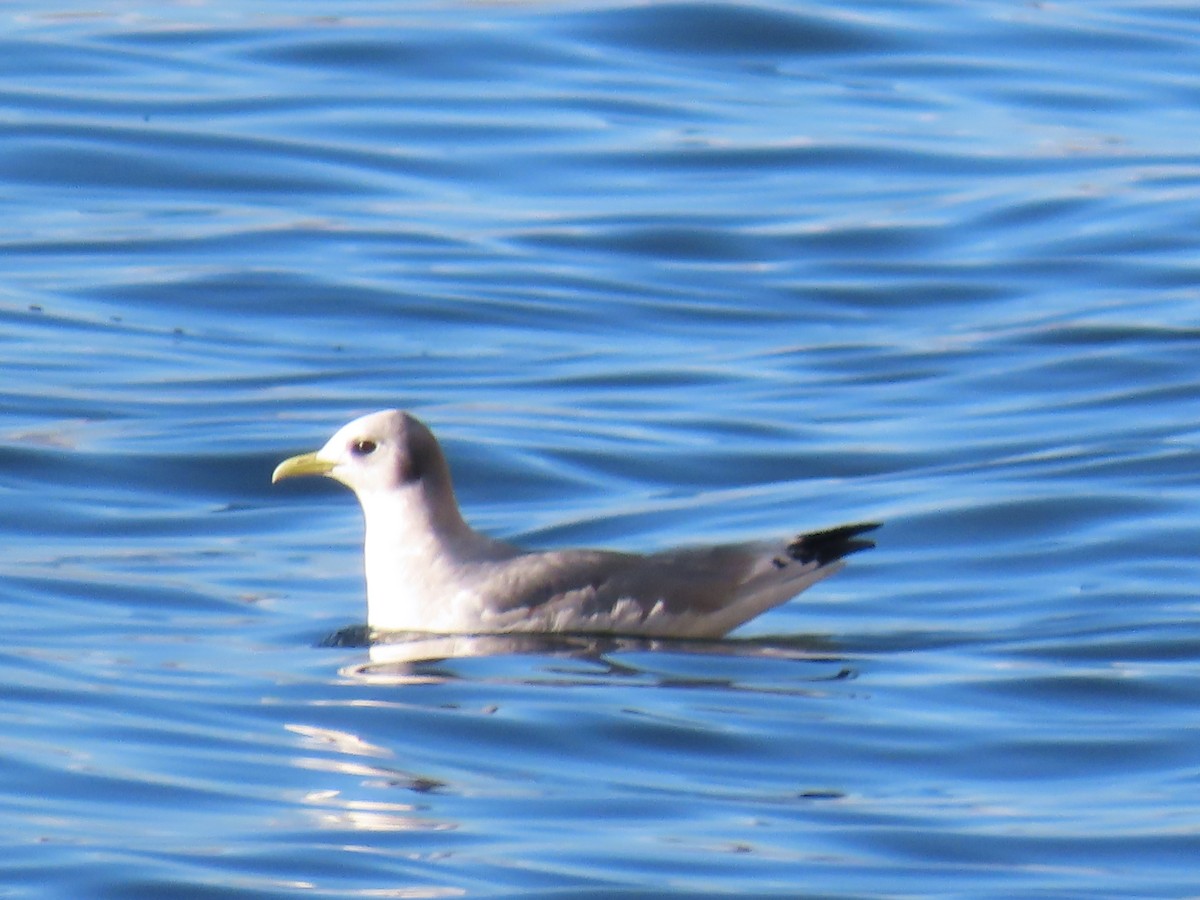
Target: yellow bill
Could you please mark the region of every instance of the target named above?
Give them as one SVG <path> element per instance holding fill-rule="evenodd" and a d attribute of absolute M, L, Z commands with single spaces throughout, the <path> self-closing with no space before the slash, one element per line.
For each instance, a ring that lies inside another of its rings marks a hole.
<path fill-rule="evenodd" d="M 272 484 L 287 478 L 317 475 L 328 475 L 335 464 L 319 458 L 316 453 L 308 453 L 289 458 L 281 462 L 275 469 L 272 475 Z"/>

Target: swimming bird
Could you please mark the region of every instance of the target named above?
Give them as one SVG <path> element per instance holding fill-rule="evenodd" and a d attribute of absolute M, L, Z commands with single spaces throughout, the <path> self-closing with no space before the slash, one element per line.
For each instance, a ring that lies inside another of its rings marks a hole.
<path fill-rule="evenodd" d="M 285 459 L 273 472 L 272 483 L 295 476 L 324 475 L 343 483 L 357 495 L 365 520 L 364 554 L 369 627 L 374 631 L 479 634 L 523 632 L 613 634 L 649 637 L 713 638 L 782 603 L 842 568 L 844 556 L 875 545 L 861 536 L 879 526 L 872 522 L 806 533 L 787 540 L 740 543 L 672 549 L 649 554 L 587 549 L 527 550 L 471 529 L 459 510 L 447 461 L 432 431 L 414 416 L 398 409 L 364 415 L 339 429 L 319 451 Z"/>

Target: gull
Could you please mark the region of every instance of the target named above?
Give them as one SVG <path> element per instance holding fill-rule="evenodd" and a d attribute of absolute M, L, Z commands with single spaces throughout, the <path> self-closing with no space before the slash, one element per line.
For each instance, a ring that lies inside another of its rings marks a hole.
<path fill-rule="evenodd" d="M 588 549 L 527 550 L 473 530 L 464 519 L 457 503 L 447 461 L 431 429 L 403 410 L 385 410 L 360 417 L 339 429 L 320 450 L 286 459 L 273 472 L 272 483 L 295 476 L 324 475 L 343 483 L 357 495 L 365 520 L 364 554 L 369 628 L 374 632 L 418 632 L 443 634 L 565 633 L 677 638 L 717 638 L 841 569 L 846 555 L 875 546 L 861 535 L 878 527 L 876 523 L 855 524 L 801 534 L 790 539 L 676 548 L 648 554 Z"/>

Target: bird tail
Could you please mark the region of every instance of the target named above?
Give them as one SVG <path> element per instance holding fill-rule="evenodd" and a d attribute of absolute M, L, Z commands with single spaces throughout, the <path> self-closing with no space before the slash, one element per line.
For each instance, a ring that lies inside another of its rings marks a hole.
<path fill-rule="evenodd" d="M 881 527 L 879 523 L 860 523 L 800 535 L 787 546 L 788 555 L 802 564 L 816 562 L 819 567 L 824 567 L 853 553 L 875 547 L 875 542 L 858 536 Z"/>
<path fill-rule="evenodd" d="M 768 609 L 783 603 L 818 582 L 838 572 L 845 565 L 840 561 L 847 555 L 874 547 L 874 542 L 859 536 L 880 527 L 879 523 L 861 523 L 800 535 L 784 548 L 785 555 L 776 550 L 774 555 L 768 550 L 762 557 L 756 572 L 741 585 L 734 601 L 707 623 L 708 636 L 719 636 Z"/>

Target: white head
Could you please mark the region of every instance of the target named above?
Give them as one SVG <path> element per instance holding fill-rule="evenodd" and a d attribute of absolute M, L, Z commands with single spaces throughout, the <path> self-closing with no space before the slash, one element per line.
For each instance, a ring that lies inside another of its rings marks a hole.
<path fill-rule="evenodd" d="M 368 625 L 379 630 L 429 630 L 455 611 L 452 606 L 447 613 L 446 599 L 456 593 L 453 560 L 463 553 L 478 555 L 492 545 L 465 525 L 455 499 L 448 467 L 434 434 L 415 417 L 396 409 L 366 415 L 342 427 L 320 450 L 284 460 L 274 471 L 272 482 L 303 475 L 326 475 L 353 489 L 362 507 L 366 526 L 364 558 L 368 600 Z"/>
<path fill-rule="evenodd" d="M 353 490 L 366 510 L 375 499 L 394 494 L 414 492 L 420 495 L 412 499 L 426 506 L 432 525 L 456 529 L 462 522 L 455 500 L 448 466 L 436 439 L 430 430 L 416 418 L 401 410 L 385 410 L 361 417 L 340 428 L 319 451 L 286 459 L 274 470 L 272 481 L 307 475 L 323 475 L 333 478 Z"/>

